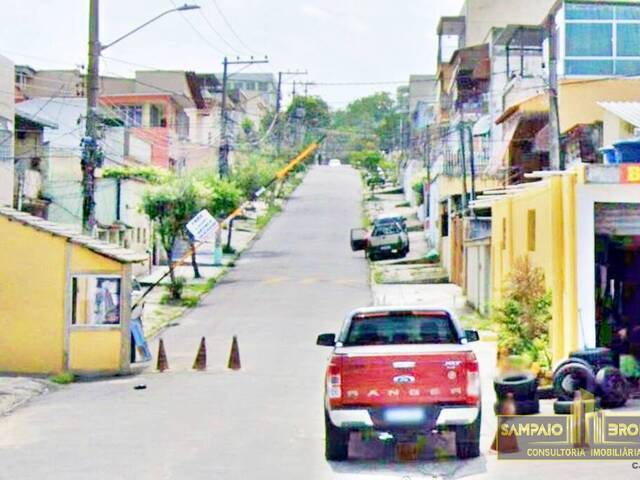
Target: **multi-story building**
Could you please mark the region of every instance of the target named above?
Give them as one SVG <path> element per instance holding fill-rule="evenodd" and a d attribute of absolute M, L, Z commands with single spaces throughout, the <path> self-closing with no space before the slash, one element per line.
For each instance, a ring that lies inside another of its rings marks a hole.
<path fill-rule="evenodd" d="M 6 57 L 0 56 L 0 205 L 12 206 L 14 198 L 14 113 L 14 63 Z"/>

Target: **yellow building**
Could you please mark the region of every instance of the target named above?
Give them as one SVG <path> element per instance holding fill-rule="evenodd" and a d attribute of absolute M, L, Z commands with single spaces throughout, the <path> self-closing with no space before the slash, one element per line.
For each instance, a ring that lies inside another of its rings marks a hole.
<path fill-rule="evenodd" d="M 602 326 L 606 320 L 605 305 L 614 305 L 620 328 L 630 335 L 635 330 L 640 332 L 640 318 L 636 318 L 640 307 L 640 203 L 640 175 L 636 175 L 634 168 L 640 170 L 640 165 L 581 165 L 568 172 L 541 172 L 539 181 L 504 190 L 503 195 L 485 196 L 476 201 L 476 207 L 490 207 L 492 212 L 491 253 L 492 298 L 495 302 L 500 299 L 503 287 L 515 260 L 524 256 L 544 271 L 546 283 L 552 295 L 552 315 L 551 338 L 554 363 L 567 357 L 570 351 L 585 347 L 610 346 L 601 334 Z"/>
<path fill-rule="evenodd" d="M 0 252 L 0 324 L 0 372 L 48 374 L 68 371 L 90 375 L 124 373 L 129 371 L 131 346 L 129 328 L 131 305 L 131 265 L 145 260 L 145 256 L 93 238 L 75 233 L 67 226 L 50 222 L 3 206 L 0 210 L 0 237 L 2 241 Z"/>

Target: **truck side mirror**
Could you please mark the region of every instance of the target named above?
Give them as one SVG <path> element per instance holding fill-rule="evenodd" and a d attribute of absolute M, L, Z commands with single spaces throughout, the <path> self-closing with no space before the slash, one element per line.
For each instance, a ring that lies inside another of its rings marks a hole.
<path fill-rule="evenodd" d="M 480 339 L 478 331 L 474 330 L 465 330 L 465 335 L 468 342 L 478 342 Z"/>
<path fill-rule="evenodd" d="M 336 341 L 335 334 L 331 333 L 332 334 L 322 334 L 318 336 L 316 344 L 320 346 L 328 346 L 332 347 L 335 346 Z"/>

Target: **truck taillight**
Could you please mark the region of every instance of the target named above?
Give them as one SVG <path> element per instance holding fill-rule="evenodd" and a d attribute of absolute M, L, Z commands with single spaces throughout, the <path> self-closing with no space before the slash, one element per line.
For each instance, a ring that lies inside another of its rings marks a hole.
<path fill-rule="evenodd" d="M 472 352 L 467 359 L 466 365 L 467 377 L 467 387 L 466 391 L 467 403 L 471 405 L 475 405 L 480 401 L 481 387 L 481 383 L 480 379 L 479 366 L 475 356 Z"/>
<path fill-rule="evenodd" d="M 341 379 L 341 366 L 342 362 L 340 357 L 333 357 L 327 371 L 326 385 L 327 395 L 330 400 L 338 400 L 342 398 Z"/>

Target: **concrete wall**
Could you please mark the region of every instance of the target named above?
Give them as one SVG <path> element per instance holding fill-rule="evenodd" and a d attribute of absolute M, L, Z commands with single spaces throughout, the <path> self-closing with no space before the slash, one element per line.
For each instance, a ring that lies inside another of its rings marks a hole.
<path fill-rule="evenodd" d="M 563 132 L 580 123 L 591 123 L 604 120 L 604 109 L 598 105 L 598 101 L 637 101 L 640 97 L 640 79 L 634 78 L 613 78 L 596 81 L 565 81 L 560 83 L 559 98 L 559 107 L 561 128 Z"/>
<path fill-rule="evenodd" d="M 492 27 L 503 27 L 509 24 L 540 24 L 543 20 L 556 0 L 542 0 L 535 2 L 528 0 L 466 0 L 460 14 L 466 17 L 466 42 L 468 46 L 480 44 L 486 41 Z"/>
<path fill-rule="evenodd" d="M 0 323 L 2 330 L 0 337 L 0 371 L 5 372 L 36 373 L 55 373 L 63 370 L 65 272 L 65 240 L 33 229 L 0 216 L 0 235 L 3 239 L 3 247 L 0 251 L 0 262 L 3 266 L 0 271 Z"/>
<path fill-rule="evenodd" d="M 576 283 L 576 243 L 583 240 L 577 237 L 575 199 L 577 175 L 569 174 L 549 179 L 536 186 L 494 202 L 492 208 L 492 232 L 491 251 L 492 273 L 492 301 L 500 301 L 505 284 L 516 260 L 526 256 L 534 266 L 540 267 L 544 273 L 546 284 L 552 295 L 552 322 L 550 327 L 553 361 L 558 362 L 578 347 L 579 340 Z M 530 250 L 528 217 L 530 211 L 535 212 L 535 250 Z"/>
<path fill-rule="evenodd" d="M 15 82 L 14 65 L 12 61 L 7 58 L 0 55 L 0 205 L 12 206 L 14 197 L 14 123 L 15 109 L 14 98 Z"/>

